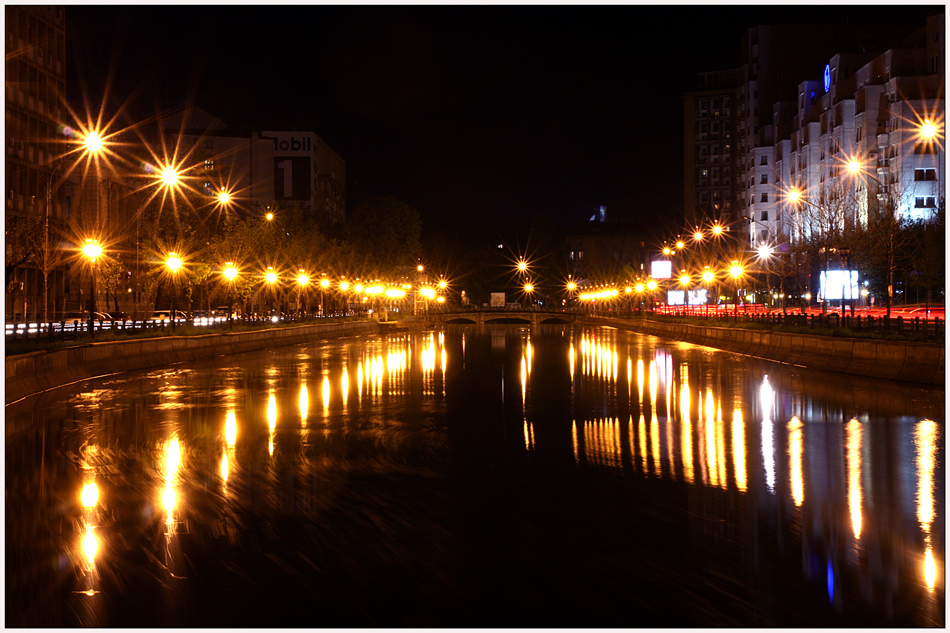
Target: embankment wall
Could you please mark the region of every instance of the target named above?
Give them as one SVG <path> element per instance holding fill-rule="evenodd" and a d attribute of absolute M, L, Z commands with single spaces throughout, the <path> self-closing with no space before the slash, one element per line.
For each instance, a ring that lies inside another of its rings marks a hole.
<path fill-rule="evenodd" d="M 945 385 L 945 343 L 923 343 L 820 336 L 694 325 L 643 320 L 629 320 L 593 317 L 589 321 L 664 338 L 688 342 L 760 358 L 831 372 L 941 386 Z"/>

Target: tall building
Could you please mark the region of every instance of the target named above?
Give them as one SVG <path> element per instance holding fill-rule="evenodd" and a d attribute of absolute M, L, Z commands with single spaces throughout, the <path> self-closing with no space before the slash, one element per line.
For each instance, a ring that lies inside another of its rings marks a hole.
<path fill-rule="evenodd" d="M 684 208 L 686 220 L 692 227 L 700 227 L 715 222 L 725 225 L 734 223 L 734 204 L 737 181 L 735 177 L 737 167 L 735 137 L 737 117 L 739 69 L 700 73 L 696 92 L 687 93 L 684 98 Z"/>
<path fill-rule="evenodd" d="M 922 121 L 927 111 L 943 113 L 943 15 L 932 17 L 925 26 L 908 37 L 889 27 L 799 26 L 761 26 L 748 30 L 743 39 L 738 131 L 739 167 L 736 206 L 750 246 L 784 241 L 790 237 L 790 209 L 786 193 L 793 187 L 804 188 L 809 199 L 818 200 L 842 174 L 846 158 L 855 157 L 863 162 L 896 159 L 905 169 L 899 176 L 893 164 L 886 164 L 892 188 L 911 191 L 915 171 L 906 165 L 923 162 L 906 158 L 915 152 L 909 136 L 915 120 Z M 927 215 L 905 207 L 903 217 L 920 218 Z M 942 147 L 930 146 L 939 153 L 931 162 L 942 164 Z M 866 220 L 867 196 L 860 213 Z M 919 204 L 928 205 L 935 202 L 925 196 Z M 934 182 L 930 189 L 941 188 L 942 182 Z"/>
<path fill-rule="evenodd" d="M 61 6 L 7 6 L 5 10 L 6 45 L 6 162 L 5 167 L 6 197 L 5 225 L 6 233 L 6 314 L 35 319 L 42 316 L 44 305 L 44 267 L 50 310 L 61 310 L 64 279 L 64 265 L 43 264 L 43 253 L 50 253 L 52 240 L 47 239 L 47 220 L 55 227 L 63 222 L 67 214 L 65 194 L 58 184 L 66 170 L 56 161 L 61 149 L 55 146 L 58 121 L 64 120 L 63 101 L 65 90 L 65 8 Z M 37 240 L 40 253 L 35 250 Z"/>
<path fill-rule="evenodd" d="M 314 132 L 284 131 L 255 131 L 246 136 L 230 134 L 225 123 L 199 108 L 190 107 L 162 119 L 160 125 L 166 146 L 178 147 L 178 158 L 184 157 L 189 176 L 197 181 L 197 187 L 209 196 L 216 196 L 225 190 L 231 195 L 233 208 L 247 215 L 259 216 L 282 205 L 298 205 L 312 213 L 314 219 L 323 225 L 345 221 L 345 161 Z"/>

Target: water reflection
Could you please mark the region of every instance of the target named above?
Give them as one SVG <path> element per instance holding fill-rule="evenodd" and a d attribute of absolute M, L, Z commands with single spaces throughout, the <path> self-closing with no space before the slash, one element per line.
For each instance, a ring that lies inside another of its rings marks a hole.
<path fill-rule="evenodd" d="M 783 591 L 789 577 L 820 587 L 816 621 L 841 626 L 867 611 L 888 624 L 942 624 L 943 514 L 943 398 L 897 386 L 819 374 L 609 329 L 471 328 L 361 338 L 245 355 L 97 383 L 8 407 L 8 490 L 8 534 L 52 533 L 65 506 L 78 527 L 56 544 L 85 576 L 53 579 L 65 588 L 144 604 L 133 585 L 170 598 L 156 623 L 164 625 L 201 611 L 184 607 L 186 593 L 218 597 L 234 590 L 247 625 L 267 625 L 256 613 L 265 601 L 293 611 L 292 603 L 318 601 L 321 613 L 374 609 L 366 588 L 386 585 L 402 599 L 387 601 L 388 609 L 409 608 L 411 586 L 401 587 L 394 570 L 412 569 L 429 592 L 442 586 L 447 612 L 476 584 L 465 579 L 488 558 L 500 569 L 516 569 L 505 588 L 539 581 L 529 570 L 569 533 L 578 535 L 591 564 L 610 566 L 642 542 L 641 557 L 655 545 L 638 533 L 610 532 L 628 515 L 664 526 L 682 558 L 649 560 L 649 575 L 638 566 L 614 568 L 620 576 L 642 578 L 666 568 L 672 579 L 705 568 L 732 583 L 755 604 L 736 616 L 743 625 L 782 625 L 808 591 Z M 14 557 L 8 576 L 13 596 L 26 595 L 35 568 Z M 505 554 L 473 554 L 510 537 Z M 323 416 L 310 410 L 310 388 L 319 390 Z M 656 496 L 659 506 L 643 513 L 629 509 Z M 59 621 L 36 619 L 20 625 L 75 623 L 61 613 Z M 578 582 L 565 572 L 544 588 Z M 219 618 L 228 610 L 212 602 L 202 605 Z M 228 590 L 208 590 L 211 580 L 226 579 Z M 38 503 L 44 495 L 69 499 L 69 503 Z"/>

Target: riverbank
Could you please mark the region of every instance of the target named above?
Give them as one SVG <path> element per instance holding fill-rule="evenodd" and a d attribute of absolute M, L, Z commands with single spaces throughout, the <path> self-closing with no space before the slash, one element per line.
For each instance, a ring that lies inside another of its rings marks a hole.
<path fill-rule="evenodd" d="M 677 340 L 818 370 L 932 385 L 943 387 L 945 383 L 945 344 L 816 336 L 745 329 L 702 326 L 637 319 L 621 319 L 601 317 L 588 317 L 588 323 L 626 329 L 667 339 Z"/>
<path fill-rule="evenodd" d="M 348 322 L 278 328 L 241 332 L 225 332 L 194 336 L 169 336 L 85 344 L 48 351 L 39 351 L 5 358 L 5 403 L 9 404 L 28 396 L 81 380 L 123 372 L 144 369 L 217 356 L 302 343 L 310 341 L 378 331 L 379 323 L 371 321 Z"/>

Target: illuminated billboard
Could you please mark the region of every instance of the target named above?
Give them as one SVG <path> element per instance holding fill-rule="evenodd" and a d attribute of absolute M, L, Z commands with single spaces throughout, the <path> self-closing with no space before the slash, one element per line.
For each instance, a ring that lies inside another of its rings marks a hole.
<path fill-rule="evenodd" d="M 668 279 L 672 277 L 672 263 L 668 260 L 655 260 L 651 262 L 651 277 L 654 279 Z"/>
<path fill-rule="evenodd" d="M 858 280 L 858 271 L 854 270 L 849 271 L 845 270 L 830 270 L 820 272 L 820 297 L 824 300 L 839 300 L 843 298 L 846 300 L 851 300 L 859 297 Z"/>
<path fill-rule="evenodd" d="M 707 293 L 706 289 L 699 289 L 695 290 L 689 290 L 689 306 L 693 306 L 704 305 L 707 300 Z M 673 306 L 685 305 L 686 293 L 684 290 L 669 290 L 667 293 L 667 304 Z"/>

